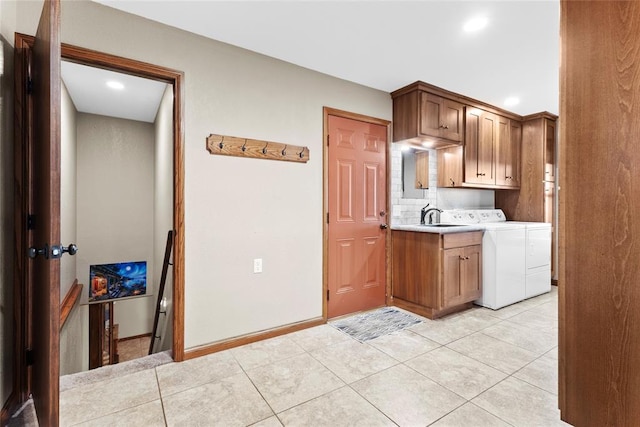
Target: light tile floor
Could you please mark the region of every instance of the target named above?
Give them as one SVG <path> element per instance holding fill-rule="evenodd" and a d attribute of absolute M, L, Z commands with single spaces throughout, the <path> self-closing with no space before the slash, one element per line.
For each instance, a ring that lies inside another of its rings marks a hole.
<path fill-rule="evenodd" d="M 497 311 L 478 307 L 434 321 L 428 319 L 403 331 L 361 344 L 328 324 L 180 363 L 172 363 L 95 383 L 81 385 L 62 391 L 60 399 L 61 425 L 106 426 L 323 426 L 522 426 L 529 427 L 562 425 L 557 407 L 557 290 L 554 286 L 552 292 Z"/>

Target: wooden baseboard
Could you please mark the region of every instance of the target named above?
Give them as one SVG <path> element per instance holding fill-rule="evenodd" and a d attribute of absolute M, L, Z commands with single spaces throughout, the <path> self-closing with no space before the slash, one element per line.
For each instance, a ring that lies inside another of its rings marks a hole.
<path fill-rule="evenodd" d="M 0 412 L 0 425 L 3 426 L 7 425 L 10 417 L 18 408 L 18 397 L 16 393 L 12 392 L 7 400 L 4 404 Z"/>
<path fill-rule="evenodd" d="M 121 342 L 131 340 L 148 337 L 151 337 L 151 333 L 145 333 L 147 334 L 142 334 L 118 339 L 118 342 Z"/>
<path fill-rule="evenodd" d="M 225 340 L 192 349 L 185 350 L 184 360 L 187 360 L 203 356 L 232 348 L 283 335 L 293 332 L 321 325 L 326 323 L 325 318 L 317 318 L 306 321 L 296 323 L 272 329 Z"/>
<path fill-rule="evenodd" d="M 473 304 L 472 302 L 465 303 L 457 306 L 439 310 L 425 307 L 396 297 L 397 298 L 393 298 L 392 304 L 398 307 L 433 320 L 444 316 L 471 308 Z"/>

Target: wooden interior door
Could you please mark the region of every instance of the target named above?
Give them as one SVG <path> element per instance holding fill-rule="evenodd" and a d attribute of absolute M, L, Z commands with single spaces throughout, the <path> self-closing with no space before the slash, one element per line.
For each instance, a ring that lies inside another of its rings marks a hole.
<path fill-rule="evenodd" d="M 638 426 L 640 422 L 640 289 L 640 222 L 637 217 L 640 210 L 640 151 L 637 146 L 640 139 L 640 59 L 640 2 L 586 2 L 561 0 L 561 40 L 559 194 L 560 205 L 559 315 L 560 339 L 559 356 L 560 376 L 559 399 L 562 419 L 575 426 Z"/>
<path fill-rule="evenodd" d="M 33 119 L 30 124 L 33 134 L 29 167 L 30 214 L 34 215 L 35 221 L 28 238 L 30 246 L 40 253 L 31 259 L 33 273 L 29 282 L 31 299 L 31 306 L 27 318 L 30 340 L 28 344 L 32 357 L 30 390 L 33 396 L 40 426 L 58 426 L 59 384 L 60 260 L 52 255 L 51 246 L 60 244 L 60 126 L 61 80 L 60 71 L 61 49 L 59 34 L 60 22 L 60 0 L 45 1 L 33 48 L 33 61 L 31 66 Z"/>
<path fill-rule="evenodd" d="M 386 172 L 387 126 L 337 116 L 329 115 L 328 120 L 328 266 L 328 295 L 327 313 L 329 318 L 385 305 L 386 293 L 386 270 L 385 266 L 386 240 Z"/>

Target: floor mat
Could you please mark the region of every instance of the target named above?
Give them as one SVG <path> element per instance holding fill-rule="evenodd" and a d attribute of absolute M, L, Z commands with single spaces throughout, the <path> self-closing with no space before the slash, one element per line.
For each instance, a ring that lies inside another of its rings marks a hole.
<path fill-rule="evenodd" d="M 395 308 L 386 307 L 369 312 L 356 315 L 346 318 L 328 322 L 331 326 L 348 334 L 357 340 L 363 342 L 401 330 L 418 323 L 422 323 L 421 319 L 405 312 L 399 310 Z"/>

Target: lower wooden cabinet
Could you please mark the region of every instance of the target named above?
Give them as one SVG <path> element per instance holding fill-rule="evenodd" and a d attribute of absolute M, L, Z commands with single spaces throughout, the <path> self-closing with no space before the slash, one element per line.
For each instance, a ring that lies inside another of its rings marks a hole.
<path fill-rule="evenodd" d="M 447 249 L 443 251 L 443 281 L 442 279 L 443 305 L 444 308 L 454 307 L 461 304 L 480 298 L 482 293 L 481 284 L 481 245 L 474 245 L 466 247 Z"/>
<path fill-rule="evenodd" d="M 444 234 L 393 230 L 392 235 L 392 288 L 393 304 L 433 319 L 471 306 L 473 300 L 478 299 L 482 292 L 482 231 Z"/>

